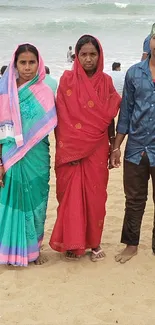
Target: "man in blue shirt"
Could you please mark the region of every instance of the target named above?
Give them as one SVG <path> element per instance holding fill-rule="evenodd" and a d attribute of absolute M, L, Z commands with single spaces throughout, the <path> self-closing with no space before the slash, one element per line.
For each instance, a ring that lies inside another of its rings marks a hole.
<path fill-rule="evenodd" d="M 124 263 L 137 254 L 140 235 L 140 229 L 148 194 L 148 181 L 151 175 L 153 187 L 153 199 L 155 205 L 155 25 L 154 23 L 150 37 L 150 45 L 151 53 L 146 60 L 140 62 L 129 68 L 126 75 L 120 113 L 117 128 L 117 134 L 111 160 L 112 165 L 116 168 L 120 166 L 120 147 L 126 135 L 128 135 L 124 159 L 124 190 L 126 199 L 125 210 L 125 214 L 122 232 L 121 242 L 126 244 L 126 248 L 119 254 L 115 258 L 117 262 Z M 152 247 L 153 253 L 155 253 L 155 220 L 152 239 Z"/>

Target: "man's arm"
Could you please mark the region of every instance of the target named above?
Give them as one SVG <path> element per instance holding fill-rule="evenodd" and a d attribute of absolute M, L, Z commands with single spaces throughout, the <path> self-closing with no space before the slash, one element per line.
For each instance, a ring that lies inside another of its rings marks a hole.
<path fill-rule="evenodd" d="M 117 133 L 114 145 L 114 148 L 111 157 L 111 162 L 112 166 L 116 168 L 120 166 L 120 158 L 121 156 L 120 147 L 126 135 L 129 132 L 130 122 L 134 106 L 134 87 L 132 81 L 131 71 L 128 71 L 126 75 L 125 80 L 121 105 L 120 112 L 118 120 L 117 129 Z"/>

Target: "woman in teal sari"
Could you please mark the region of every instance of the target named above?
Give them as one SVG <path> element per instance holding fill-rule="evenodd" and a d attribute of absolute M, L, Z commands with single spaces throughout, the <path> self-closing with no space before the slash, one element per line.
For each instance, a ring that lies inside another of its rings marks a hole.
<path fill-rule="evenodd" d="M 44 231 L 44 227 L 49 190 L 49 183 L 50 161 L 48 135 L 57 125 L 57 120 L 53 92 L 43 81 L 45 77 L 45 70 L 43 61 L 35 47 L 29 44 L 23 44 L 18 47 L 7 70 L 0 81 L 0 185 L 0 264 L 9 264 L 23 266 L 27 266 L 29 262 L 33 261 L 37 264 L 41 264 L 43 260 L 40 255 L 40 246 L 43 239 Z"/>

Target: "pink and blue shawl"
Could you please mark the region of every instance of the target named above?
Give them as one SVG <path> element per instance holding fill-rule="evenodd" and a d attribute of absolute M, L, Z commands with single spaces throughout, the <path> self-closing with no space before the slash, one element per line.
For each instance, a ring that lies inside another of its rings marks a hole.
<path fill-rule="evenodd" d="M 55 105 L 53 92 L 51 90 L 43 81 L 45 77 L 45 70 L 43 60 L 39 54 L 39 62 L 38 73 L 34 79 L 28 82 L 19 90 L 17 89 L 16 77 L 17 73 L 14 64 L 15 53 L 10 64 L 0 81 L 0 144 L 2 144 L 10 141 L 12 145 L 6 153 L 4 152 L 2 157 L 5 170 L 6 171 L 18 161 L 35 145 L 39 142 L 55 128 L 57 124 L 57 118 Z M 35 111 L 37 112 L 32 118 L 32 122 L 29 130 L 23 131 L 23 127 L 22 123 L 20 105 L 24 104 L 27 110 Z"/>

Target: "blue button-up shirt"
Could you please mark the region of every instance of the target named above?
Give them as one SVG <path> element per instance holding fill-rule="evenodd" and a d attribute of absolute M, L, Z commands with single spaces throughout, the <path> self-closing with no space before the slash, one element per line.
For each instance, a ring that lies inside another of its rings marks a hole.
<path fill-rule="evenodd" d="M 150 54 L 151 50 L 150 52 L 150 43 L 151 37 L 149 34 L 145 39 L 143 45 L 143 53 L 145 53 Z"/>
<path fill-rule="evenodd" d="M 117 132 L 123 134 L 128 134 L 128 138 L 126 146 L 125 155 L 125 159 L 134 163 L 139 164 L 142 157 L 142 152 L 146 152 L 150 161 L 150 166 L 155 166 L 155 87 L 149 67 L 149 57 L 147 59 L 130 67 L 126 74 L 125 80 L 122 100 L 118 122 L 117 127 Z"/>

